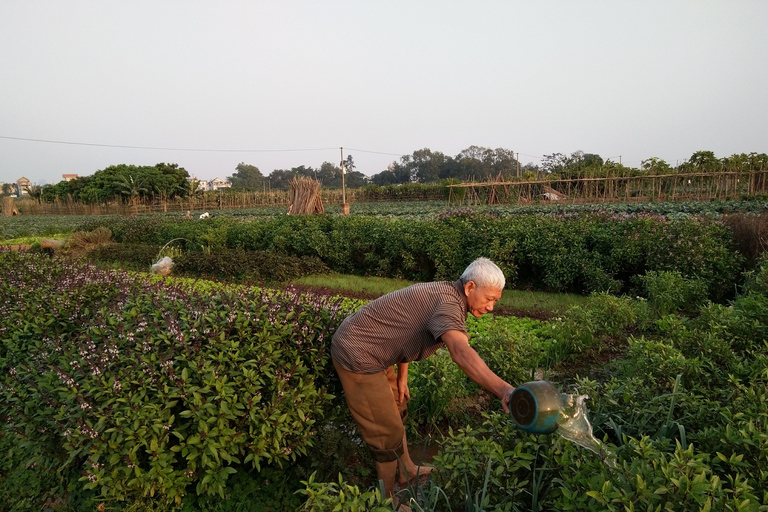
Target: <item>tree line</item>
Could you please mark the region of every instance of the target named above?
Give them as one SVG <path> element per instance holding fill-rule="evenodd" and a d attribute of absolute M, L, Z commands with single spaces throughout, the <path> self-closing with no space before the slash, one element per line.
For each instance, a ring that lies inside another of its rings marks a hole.
<path fill-rule="evenodd" d="M 344 184 L 349 188 L 358 188 L 370 185 L 384 186 L 417 183 L 461 182 L 497 180 L 573 179 L 595 177 L 631 176 L 705 172 L 768 170 L 768 154 L 762 153 L 737 154 L 718 159 L 712 151 L 698 151 L 681 164 L 673 165 L 655 157 L 644 160 L 639 168 L 629 167 L 596 154 L 577 151 L 568 155 L 560 153 L 545 155 L 539 165 L 521 163 L 513 151 L 505 148 L 494 149 L 473 145 L 452 156 L 424 147 L 391 163 L 387 169 L 369 177 L 357 171 L 353 156 L 349 155 L 339 164 L 324 162 L 317 168 L 303 165 L 287 169 L 276 169 L 265 176 L 257 166 L 241 162 L 235 168 L 235 172 L 227 178 L 234 190 L 289 190 L 291 179 L 302 176 L 318 179 L 324 188 L 336 189 L 342 187 L 342 167 Z M 131 204 L 162 201 L 195 195 L 200 192 L 197 181 L 191 179 L 187 171 L 176 163 L 159 163 L 153 166 L 113 165 L 91 175 L 42 187 L 32 186 L 27 191 L 30 196 L 40 201 L 51 202 L 57 199 L 66 199 L 88 204 L 105 204 L 116 200 Z"/>
<path fill-rule="evenodd" d="M 133 204 L 155 200 L 164 201 L 178 197 L 184 197 L 194 192 L 194 184 L 190 182 L 188 171 L 174 163 L 159 163 L 153 166 L 140 166 L 121 164 L 108 167 L 89 176 L 85 176 L 30 190 L 29 192 L 32 197 L 45 202 L 52 202 L 57 199 L 72 200 L 87 204 L 102 204 L 117 200 Z"/>
<path fill-rule="evenodd" d="M 569 179 L 583 177 L 633 176 L 647 174 L 660 174 L 702 172 L 762 170 L 768 169 L 768 155 L 764 153 L 737 154 L 724 158 L 717 158 L 712 151 L 699 151 L 693 154 L 689 160 L 674 166 L 657 157 L 644 160 L 639 168 L 629 167 L 596 154 L 577 151 L 568 155 L 560 153 L 545 155 L 539 165 L 521 163 L 513 151 L 502 148 L 493 149 L 479 146 L 471 146 L 452 156 L 426 148 L 420 149 L 391 163 L 387 169 L 368 177 L 354 170 L 353 156 L 348 156 L 344 166 L 347 172 L 345 176 L 347 187 L 354 188 L 370 184 L 382 186 L 415 183 L 429 184 L 443 181 L 462 182 L 497 180 Z M 327 188 L 341 188 L 341 167 L 325 162 L 318 168 L 300 166 L 285 170 L 275 170 L 265 177 L 257 167 L 244 163 L 238 164 L 236 171 L 229 179 L 233 189 L 258 190 L 265 188 L 287 190 L 291 178 L 298 176 L 315 177 Z"/>

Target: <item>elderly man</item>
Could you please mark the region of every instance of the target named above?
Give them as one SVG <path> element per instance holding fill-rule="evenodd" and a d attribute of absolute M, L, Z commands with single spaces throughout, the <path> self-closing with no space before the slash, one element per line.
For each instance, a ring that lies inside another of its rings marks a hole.
<path fill-rule="evenodd" d="M 495 302 L 500 299 L 505 282 L 504 275 L 497 265 L 485 258 L 479 258 L 468 266 L 458 281 L 421 283 L 390 293 L 371 302 L 345 319 L 333 337 L 331 348 L 333 362 L 342 384 L 348 405 L 363 438 L 373 453 L 379 479 L 383 481 L 387 496 L 392 496 L 396 475 L 400 483 L 429 472 L 433 468 L 416 466 L 409 456 L 403 422 L 407 414 L 407 402 L 410 397 L 407 381 L 408 362 L 427 358 L 445 345 L 448 349 L 452 360 L 475 382 L 501 399 L 502 408 L 507 414 L 509 397 L 514 388 L 492 372 L 469 344 L 465 323 L 468 312 L 477 317 L 492 311 Z"/>

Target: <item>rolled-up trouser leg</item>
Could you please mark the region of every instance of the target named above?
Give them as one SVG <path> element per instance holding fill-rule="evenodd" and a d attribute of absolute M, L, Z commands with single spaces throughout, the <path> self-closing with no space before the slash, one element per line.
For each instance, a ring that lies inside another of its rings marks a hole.
<path fill-rule="evenodd" d="M 334 366 L 340 378 L 345 394 L 346 400 L 352 415 L 364 440 L 371 450 L 374 458 L 378 462 L 392 462 L 403 454 L 404 420 L 407 414 L 407 398 L 399 405 L 396 400 L 397 392 L 396 374 L 392 366 L 385 371 L 372 374 L 361 374 L 350 372 L 344 369 L 334 360 Z"/>

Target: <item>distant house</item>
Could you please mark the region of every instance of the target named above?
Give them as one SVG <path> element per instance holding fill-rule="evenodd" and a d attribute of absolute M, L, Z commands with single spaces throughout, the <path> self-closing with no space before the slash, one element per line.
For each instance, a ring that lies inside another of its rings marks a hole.
<path fill-rule="evenodd" d="M 29 179 L 25 177 L 21 177 L 16 182 L 20 196 L 28 193 L 28 189 L 31 185 L 31 183 Z"/>
<path fill-rule="evenodd" d="M 62 174 L 62 177 L 64 181 L 70 181 L 74 180 L 78 178 L 78 174 Z"/>
<path fill-rule="evenodd" d="M 218 177 L 210 181 L 210 190 L 217 190 L 225 188 L 231 188 L 231 183 L 224 179 Z"/>
<path fill-rule="evenodd" d="M 195 178 L 188 178 L 189 183 L 195 182 L 197 183 L 197 187 L 195 191 L 202 192 L 211 190 L 210 186 L 210 182 L 207 180 L 203 180 Z"/>

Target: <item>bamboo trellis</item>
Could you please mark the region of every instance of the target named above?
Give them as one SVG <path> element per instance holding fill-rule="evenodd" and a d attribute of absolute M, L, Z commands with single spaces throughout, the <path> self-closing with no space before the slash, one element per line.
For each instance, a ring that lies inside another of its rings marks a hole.
<path fill-rule="evenodd" d="M 496 181 L 465 183 L 449 185 L 449 202 L 468 205 L 481 204 L 523 204 L 540 200 L 551 200 L 554 196 L 556 201 L 584 203 L 591 202 L 627 202 L 737 199 L 743 195 L 768 194 L 768 170 L 697 173 L 681 173 L 654 175 L 593 177 L 526 181 Z"/>

